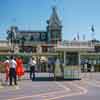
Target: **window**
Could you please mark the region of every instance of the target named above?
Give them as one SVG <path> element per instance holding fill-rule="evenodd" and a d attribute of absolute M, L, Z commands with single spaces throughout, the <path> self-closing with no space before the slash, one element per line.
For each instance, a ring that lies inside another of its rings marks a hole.
<path fill-rule="evenodd" d="M 66 54 L 66 61 L 67 65 L 78 65 L 78 53 L 72 52 L 70 52 Z"/>

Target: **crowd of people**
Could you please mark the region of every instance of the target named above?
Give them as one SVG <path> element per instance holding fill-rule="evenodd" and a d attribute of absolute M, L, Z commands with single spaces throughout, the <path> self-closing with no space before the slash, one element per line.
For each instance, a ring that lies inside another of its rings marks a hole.
<path fill-rule="evenodd" d="M 5 67 L 5 80 L 8 84 L 9 82 L 9 85 L 12 85 L 12 81 L 14 80 L 14 84 L 17 85 L 17 80 L 21 80 L 21 78 L 25 73 L 24 64 L 22 63 L 24 63 L 22 58 L 19 56 L 15 58 L 14 56 L 9 57 L 7 56 L 5 61 L 3 63 Z M 35 72 L 36 60 L 33 58 L 35 57 L 31 57 L 29 61 L 30 71 L 30 79 L 33 80 L 35 79 Z"/>
<path fill-rule="evenodd" d="M 22 80 L 20 79 L 24 76 L 25 72 L 24 62 L 22 57 L 20 56 L 14 57 L 16 56 L 12 56 L 8 57 L 7 55 L 5 62 L 4 60 L 3 64 L 5 67 L 5 82 L 9 83 L 9 85 L 12 85 L 13 82 L 12 82 L 14 79 L 14 84 L 17 85 L 18 84 L 17 80 Z M 37 63 L 35 58 L 31 56 L 29 60 L 29 63 L 28 64 L 30 69 L 29 70 L 30 74 L 29 75 L 31 80 L 34 80 L 35 78 L 35 74 Z M 57 66 L 59 64 L 60 66 L 60 62 L 57 60 L 56 63 L 54 61 L 48 59 L 48 69 L 51 70 L 52 68 L 53 74 L 55 69 L 55 65 L 57 62 Z"/>
<path fill-rule="evenodd" d="M 14 80 L 14 84 L 17 85 L 17 79 L 20 80 L 22 76 L 23 76 L 25 71 L 24 70 L 23 59 L 19 56 L 15 58 L 14 56 L 9 57 L 7 56 L 5 61 L 3 63 L 5 67 L 5 76 L 6 74 L 5 80 L 8 84 L 9 82 L 9 85 L 12 85 L 12 81 Z"/>
<path fill-rule="evenodd" d="M 22 76 L 24 76 L 25 72 L 24 62 L 22 58 L 23 57 L 17 56 L 18 57 L 11 56 L 9 57 L 7 56 L 5 61 L 3 63 L 0 63 L 1 64 L 3 64 L 5 67 L 5 82 L 9 83 L 9 85 L 12 85 L 12 81 L 14 80 L 14 84 L 17 85 L 17 80 L 21 80 Z M 36 59 L 35 61 L 34 57 L 30 57 L 29 63 L 30 69 L 29 73 L 30 71 L 30 79 L 33 80 L 35 79 L 35 73 Z"/>

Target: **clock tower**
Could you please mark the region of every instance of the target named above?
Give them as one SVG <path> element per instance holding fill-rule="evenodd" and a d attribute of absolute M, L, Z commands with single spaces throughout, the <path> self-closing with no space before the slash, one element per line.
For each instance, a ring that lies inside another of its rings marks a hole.
<path fill-rule="evenodd" d="M 55 5 L 52 9 L 52 14 L 48 21 L 47 22 L 48 26 L 47 27 L 48 39 L 48 43 L 53 44 L 57 44 L 57 43 L 62 41 L 62 27 L 61 22 L 58 16 Z"/>

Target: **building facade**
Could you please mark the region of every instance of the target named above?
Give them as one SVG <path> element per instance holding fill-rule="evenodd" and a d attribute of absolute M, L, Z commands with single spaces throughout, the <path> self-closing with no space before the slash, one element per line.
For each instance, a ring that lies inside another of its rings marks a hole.
<path fill-rule="evenodd" d="M 12 34 L 11 33 L 14 35 L 8 35 L 8 38 L 11 42 L 11 36 L 13 36 L 13 39 L 16 39 L 17 46 L 21 49 L 18 50 L 25 52 L 36 52 L 37 50 L 37 49 L 41 48 L 42 52 L 48 52 L 49 50 L 53 50 L 52 49 L 58 42 L 62 41 L 62 27 L 61 22 L 58 16 L 56 9 L 56 7 L 53 7 L 52 9 L 52 13 L 50 17 L 47 21 L 47 26 L 46 30 L 42 31 L 38 30 L 37 31 L 33 30 L 34 31 L 26 30 L 19 30 L 18 27 L 14 27 L 14 26 L 9 29 L 8 34 Z"/>
<path fill-rule="evenodd" d="M 47 25 L 46 30 L 43 31 L 39 30 L 32 30 L 34 31 L 28 30 L 21 30 L 16 26 L 12 26 L 7 32 L 8 35 L 7 40 L 9 41 L 5 41 L 6 49 L 0 51 L 2 55 L 2 51 L 7 53 L 13 51 L 15 53 L 23 52 L 30 53 L 39 53 L 43 54 L 44 53 L 48 53 L 52 52 L 54 53 L 58 53 L 60 59 L 65 66 L 74 65 L 79 65 L 79 66 L 83 63 L 87 63 L 87 62 L 93 65 L 96 64 L 100 64 L 100 42 L 98 41 L 82 41 L 78 40 L 68 41 L 63 41 L 62 38 L 62 25 L 57 13 L 56 7 L 53 7 L 52 9 L 52 13 L 50 17 L 47 21 Z M 1 44 L 3 42 L 1 41 L 0 41 Z M 2 44 L 1 47 L 3 46 Z"/>
<path fill-rule="evenodd" d="M 98 41 L 85 41 L 74 40 L 70 41 L 64 41 L 60 44 L 58 44 L 56 48 L 56 52 L 59 52 L 59 56 L 65 66 L 80 66 L 80 64 L 83 69 L 84 65 L 84 64 L 88 64 L 87 71 L 89 68 L 89 72 L 91 70 L 92 66 L 94 67 L 94 71 L 100 71 L 100 42 Z"/>

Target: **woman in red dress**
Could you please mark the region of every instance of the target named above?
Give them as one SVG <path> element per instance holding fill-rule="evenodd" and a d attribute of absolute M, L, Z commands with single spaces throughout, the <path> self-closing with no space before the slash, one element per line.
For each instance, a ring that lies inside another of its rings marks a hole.
<path fill-rule="evenodd" d="M 22 75 L 23 76 L 24 75 L 24 71 L 23 60 L 22 61 L 21 57 L 17 57 L 19 58 L 16 58 L 17 67 L 16 68 L 16 73 L 18 77 L 18 79 L 20 79 Z"/>

